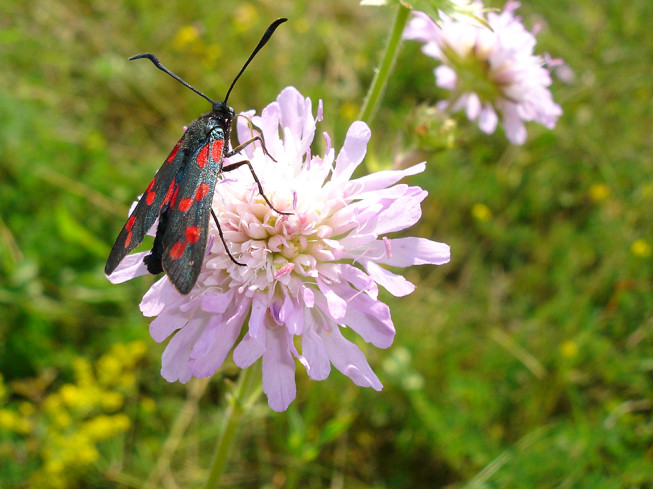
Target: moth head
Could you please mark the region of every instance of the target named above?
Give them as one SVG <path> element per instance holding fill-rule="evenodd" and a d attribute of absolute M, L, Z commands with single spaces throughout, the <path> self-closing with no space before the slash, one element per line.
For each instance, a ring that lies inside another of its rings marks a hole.
<path fill-rule="evenodd" d="M 229 126 L 233 120 L 235 116 L 234 109 L 229 106 L 224 102 L 214 102 L 212 106 L 212 111 L 210 114 L 210 119 L 214 121 L 218 125 L 223 126 Z"/>

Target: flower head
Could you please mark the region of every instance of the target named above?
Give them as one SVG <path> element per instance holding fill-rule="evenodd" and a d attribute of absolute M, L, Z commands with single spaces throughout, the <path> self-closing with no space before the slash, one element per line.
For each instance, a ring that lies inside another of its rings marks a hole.
<path fill-rule="evenodd" d="M 524 144 L 527 135 L 524 121 L 535 121 L 550 129 L 554 127 L 563 110 L 553 101 L 548 87 L 552 84 L 546 58 L 532 54 L 537 40 L 534 34 L 526 30 L 521 21 L 514 13 L 520 4 L 510 0 L 501 13 L 488 12 L 486 20 L 491 29 L 484 26 L 453 20 L 445 14 L 440 15 L 440 27 L 424 13 L 416 12 L 404 32 L 404 38 L 425 42 L 422 52 L 439 60 L 443 63 L 435 69 L 436 83 L 439 87 L 453 91 L 450 99 L 442 102 L 437 106 L 443 110 L 457 111 L 464 109 L 469 120 L 477 120 L 481 130 L 489 134 L 494 132 L 500 117 L 508 139 L 514 144 Z M 552 60 L 554 65 L 559 60 Z"/>
<path fill-rule="evenodd" d="M 412 9 L 426 10 L 435 16 L 439 16 L 442 12 L 452 18 L 465 18 L 470 21 L 475 18 L 478 12 L 482 11 L 483 7 L 480 1 L 476 0 L 380 0 L 360 0 L 360 5 L 365 6 L 383 6 L 395 4 Z"/>
<path fill-rule="evenodd" d="M 354 122 L 337 157 L 325 132 L 326 150 L 323 156 L 310 154 L 317 122 L 321 119 L 321 103 L 314 119 L 311 101 L 289 86 L 258 116 L 252 111 L 238 118 L 237 131 L 242 143 L 260 131 L 273 162 L 257 144 L 247 146 L 231 163 L 249 159 L 271 203 L 286 216 L 270 208 L 261 196 L 246 165 L 231 173 L 217 184 L 212 204 L 233 257 L 247 266 L 239 266 L 230 259 L 220 239 L 211 240 L 199 279 L 188 295 L 179 294 L 166 276 L 154 284 L 141 301 L 143 315 L 156 316 L 149 329 L 156 342 L 173 335 L 162 357 L 162 376 L 171 381 L 210 376 L 219 368 L 233 347 L 233 358 L 237 366 L 245 369 L 262 357 L 263 387 L 272 410 L 285 410 L 295 397 L 295 358 L 300 362 L 313 380 L 327 379 L 332 365 L 359 385 L 380 390 L 383 386 L 370 367 L 362 351 L 341 333 L 347 327 L 375 346 L 386 349 L 393 341 L 395 331 L 388 306 L 377 299 L 378 284 L 397 297 L 412 293 L 414 285 L 381 265 L 400 267 L 424 264 L 443 264 L 449 261 L 449 246 L 425 239 L 408 237 L 392 239 L 385 235 L 407 228 L 421 217 L 420 203 L 427 195 L 421 188 L 396 183 L 405 176 L 424 171 L 424 163 L 399 171 L 384 171 L 351 180 L 352 174 L 364 158 L 371 131 L 364 122 Z M 111 280 L 124 280 L 145 272 L 141 263 L 144 254 L 135 254 L 125 259 Z M 246 320 L 248 329 L 238 343 Z"/>

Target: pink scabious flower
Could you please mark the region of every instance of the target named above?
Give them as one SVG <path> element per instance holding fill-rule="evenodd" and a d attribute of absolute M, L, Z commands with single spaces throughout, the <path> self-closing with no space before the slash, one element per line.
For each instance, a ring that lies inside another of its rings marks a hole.
<path fill-rule="evenodd" d="M 536 41 L 534 34 L 526 30 L 521 21 L 514 13 L 520 4 L 514 1 L 508 1 L 502 13 L 488 12 L 485 20 L 491 28 L 463 21 L 456 21 L 441 13 L 440 27 L 424 13 L 416 12 L 405 29 L 403 38 L 425 42 L 422 51 L 427 55 L 440 60 L 442 64 L 435 69 L 436 83 L 439 87 L 453 91 L 450 99 L 439 103 L 437 108 L 454 112 L 464 109 L 469 120 L 477 120 L 481 130 L 486 133 L 493 133 L 500 117 L 508 140 L 514 144 L 524 144 L 527 134 L 524 121 L 535 121 L 550 129 L 554 128 L 562 110 L 554 101 L 548 88 L 552 82 L 545 58 L 533 54 Z"/>
<path fill-rule="evenodd" d="M 286 216 L 276 212 L 265 203 L 245 166 L 231 173 L 217 184 L 213 204 L 232 255 L 247 266 L 237 266 L 229 257 L 214 227 L 200 277 L 188 295 L 181 295 L 164 275 L 145 295 L 140 306 L 143 315 L 155 318 L 150 325 L 150 334 L 158 343 L 172 336 L 162 356 L 162 376 L 169 381 L 187 382 L 191 377 L 208 377 L 218 370 L 233 347 L 233 360 L 241 368 L 248 368 L 262 356 L 263 389 L 273 410 L 284 411 L 296 396 L 295 358 L 303 365 L 311 379 L 322 380 L 329 376 L 331 365 L 352 379 L 355 384 L 380 390 L 382 386 L 359 347 L 342 334 L 347 327 L 377 348 L 388 348 L 396 334 L 388 306 L 378 299 L 378 284 L 397 297 L 412 293 L 414 285 L 381 265 L 404 266 L 448 263 L 450 254 L 448 245 L 417 237 L 390 238 L 386 235 L 410 227 L 421 217 L 420 203 L 428 193 L 420 188 L 397 183 L 401 178 L 424 171 L 424 162 L 402 171 L 382 171 L 352 180 L 352 174 L 364 158 L 371 133 L 365 122 L 353 122 L 337 158 L 327 133 L 325 156 L 311 155 L 311 147 L 323 107 L 319 103 L 317 120 L 313 117 L 311 101 L 289 86 L 258 116 L 251 111 L 238 118 L 237 133 L 243 143 L 261 130 L 267 149 L 276 162 L 264 154 L 259 144 L 247 146 L 232 162 L 249 159 L 271 203 Z M 110 279 L 116 283 L 147 273 L 141 261 L 146 253 L 136 253 L 126 258 Z M 237 344 L 246 320 L 248 329 Z"/>

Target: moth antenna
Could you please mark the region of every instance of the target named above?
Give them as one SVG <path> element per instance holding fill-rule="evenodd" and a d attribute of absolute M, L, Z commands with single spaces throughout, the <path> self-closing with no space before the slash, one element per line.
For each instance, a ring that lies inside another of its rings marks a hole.
<path fill-rule="evenodd" d="M 240 71 L 234 79 L 231 85 L 228 90 L 223 103 L 226 104 L 230 94 L 235 84 L 244 71 L 255 56 L 264 46 L 269 40 L 278 26 L 288 20 L 287 18 L 279 18 L 270 25 L 265 32 L 258 44 L 249 57 L 243 66 Z"/>
<path fill-rule="evenodd" d="M 212 106 L 216 103 L 203 93 L 192 86 L 161 64 L 157 57 L 150 53 L 143 53 L 130 57 L 129 60 L 133 60 L 145 58 L 149 59 L 157 68 L 169 75 L 182 84 L 210 102 Z"/>

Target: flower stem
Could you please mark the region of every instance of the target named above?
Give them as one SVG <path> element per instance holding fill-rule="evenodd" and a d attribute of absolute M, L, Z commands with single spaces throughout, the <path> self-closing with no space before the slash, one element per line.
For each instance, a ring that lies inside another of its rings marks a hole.
<path fill-rule="evenodd" d="M 179 445 L 182 441 L 185 432 L 198 411 L 199 402 L 205 391 L 209 383 L 209 379 L 194 379 L 189 385 L 189 391 L 188 398 L 174 422 L 157 461 L 147 480 L 143 485 L 143 489 L 153 489 L 161 486 L 161 479 L 170 466 L 170 461 Z"/>
<path fill-rule="evenodd" d="M 229 405 L 224 418 L 224 424 L 214 452 L 211 470 L 203 489 L 215 489 L 223 472 L 235 441 L 238 428 L 243 415 L 259 396 L 261 391 L 257 375 L 258 368 L 254 365 L 241 371 L 233 396 L 229 400 Z"/>
<path fill-rule="evenodd" d="M 408 19 L 411 10 L 403 5 L 399 5 L 393 26 L 379 67 L 376 72 L 371 85 L 365 98 L 363 106 L 359 113 L 358 119 L 370 123 L 374 116 L 398 54 L 401 42 L 401 36 Z"/>

